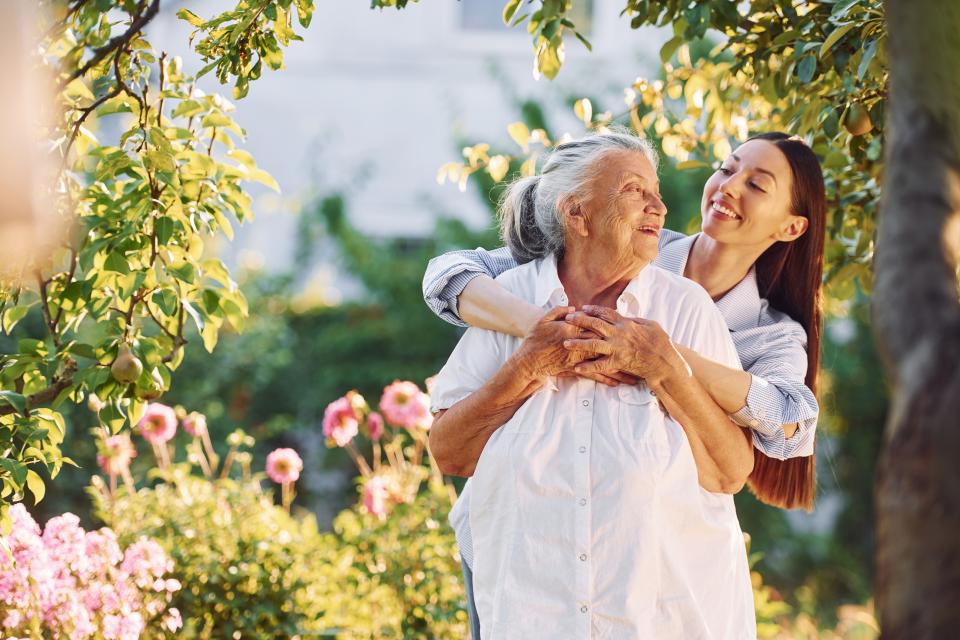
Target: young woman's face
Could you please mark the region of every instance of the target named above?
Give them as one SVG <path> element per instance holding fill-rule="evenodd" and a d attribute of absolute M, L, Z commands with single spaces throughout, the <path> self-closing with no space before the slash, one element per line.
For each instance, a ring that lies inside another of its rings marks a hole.
<path fill-rule="evenodd" d="M 708 180 L 704 187 L 701 209 L 703 232 L 718 242 L 766 248 L 777 241 L 790 241 L 803 234 L 807 226 L 807 219 L 792 212 L 793 174 L 787 159 L 775 145 L 765 140 L 751 140 L 738 147 Z"/>

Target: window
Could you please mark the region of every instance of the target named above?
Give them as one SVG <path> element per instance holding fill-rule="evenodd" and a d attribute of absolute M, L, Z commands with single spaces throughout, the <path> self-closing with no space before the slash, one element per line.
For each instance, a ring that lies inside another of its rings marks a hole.
<path fill-rule="evenodd" d="M 507 0 L 459 0 L 460 14 L 460 26 L 465 30 L 489 31 L 509 29 L 503 24 L 502 13 Z M 574 0 L 572 8 L 568 15 L 569 19 L 577 26 L 578 31 L 586 35 L 591 32 L 593 0 Z M 518 10 L 518 16 L 527 13 L 525 1 Z"/>

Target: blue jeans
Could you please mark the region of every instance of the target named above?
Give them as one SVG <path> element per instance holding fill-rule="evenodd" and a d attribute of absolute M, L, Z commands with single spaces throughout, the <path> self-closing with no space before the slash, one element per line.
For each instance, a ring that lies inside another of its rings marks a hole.
<path fill-rule="evenodd" d="M 473 586 L 473 575 L 471 570 L 461 556 L 461 563 L 464 579 L 467 602 L 467 610 L 469 618 L 469 623 L 472 640 L 480 640 L 480 628 L 478 615 L 474 599 Z"/>

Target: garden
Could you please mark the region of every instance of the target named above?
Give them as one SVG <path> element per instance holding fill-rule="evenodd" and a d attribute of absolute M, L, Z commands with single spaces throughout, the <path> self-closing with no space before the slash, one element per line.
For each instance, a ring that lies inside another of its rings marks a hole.
<path fill-rule="evenodd" d="M 664 197 L 678 212 L 666 224 L 687 232 L 698 230 L 699 186 L 739 141 L 760 130 L 786 130 L 805 140 L 823 164 L 830 213 L 826 232 L 816 506 L 811 514 L 776 510 L 744 490 L 735 498 L 748 556 L 760 639 L 815 639 L 940 638 L 955 620 L 956 541 L 946 534 L 959 519 L 947 457 L 958 450 L 948 430 L 955 405 L 960 238 L 955 180 L 960 147 L 957 83 L 931 88 L 960 52 L 947 46 L 941 62 L 928 64 L 920 43 L 960 27 L 960 12 L 932 1 L 826 0 L 816 3 L 711 0 L 625 1 L 615 8 L 632 30 L 655 26 L 665 34 L 656 75 L 624 84 L 622 103 L 576 93 L 553 105 L 542 96 L 520 99 L 499 140 L 454 135 L 449 162 L 435 168 L 438 188 L 455 186 L 482 202 L 491 223 L 478 228 L 444 215 L 417 241 L 368 233 L 356 222 L 350 194 L 332 187 L 312 196 L 298 212 L 294 267 L 271 271 L 226 260 L 221 250 L 254 215 L 256 189 L 279 191 L 280 185 L 246 149 L 238 106 L 263 76 L 285 73 L 284 57 L 311 35 L 310 24 L 325 12 L 311 0 L 233 0 L 223 11 L 158 0 L 45 0 L 36 7 L 3 7 L 0 16 L 32 26 L 10 41 L 10 67 L 26 71 L 3 82 L 22 96 L 0 114 L 16 165 L 37 167 L 6 182 L 0 201 L 0 348 L 0 629 L 4 638 L 469 638 L 460 552 L 447 517 L 465 480 L 444 475 L 430 448 L 432 382 L 461 334 L 425 306 L 420 284 L 428 259 L 451 249 L 499 246 L 495 206 L 511 177 L 533 175 L 539 160 L 566 136 L 550 114 L 563 109 L 586 133 L 622 124 L 656 142 Z M 527 30 L 538 83 L 561 75 L 567 47 L 592 47 L 589 32 L 576 26 L 575 0 L 509 0 L 502 9 L 503 29 Z M 360 291 L 343 302 L 306 301 L 298 269 L 328 251 Z M 165 11 L 192 33 L 180 46 L 203 65 L 192 69 L 177 53 L 155 46 L 150 25 Z M 388 21 L 418 8 L 417 0 L 373 0 L 371 19 Z M 931 209 L 919 218 L 902 204 L 912 193 Z M 927 543 L 946 560 L 932 571 L 922 551 Z"/>

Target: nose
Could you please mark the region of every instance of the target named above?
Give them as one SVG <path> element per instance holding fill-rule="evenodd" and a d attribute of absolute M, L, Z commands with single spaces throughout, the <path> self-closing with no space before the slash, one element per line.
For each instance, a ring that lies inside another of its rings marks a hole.
<path fill-rule="evenodd" d="M 667 208 L 659 194 L 651 194 L 647 201 L 645 208 L 645 213 L 649 213 L 664 217 L 667 213 Z"/>
<path fill-rule="evenodd" d="M 739 173 L 735 171 L 735 173 L 724 178 L 720 184 L 718 189 L 722 195 L 730 197 L 732 199 L 736 199 L 739 193 L 740 186 L 738 180 Z"/>

